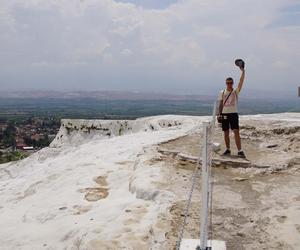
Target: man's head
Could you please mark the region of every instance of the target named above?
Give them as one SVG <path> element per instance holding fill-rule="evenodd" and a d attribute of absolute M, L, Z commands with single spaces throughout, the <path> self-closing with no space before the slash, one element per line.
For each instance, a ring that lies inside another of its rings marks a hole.
<path fill-rule="evenodd" d="M 231 90 L 233 87 L 234 82 L 233 78 L 229 77 L 226 79 L 226 85 L 228 90 Z"/>

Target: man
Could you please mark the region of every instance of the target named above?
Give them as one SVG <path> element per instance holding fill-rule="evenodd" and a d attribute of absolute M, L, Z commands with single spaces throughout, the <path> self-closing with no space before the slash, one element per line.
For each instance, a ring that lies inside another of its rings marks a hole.
<path fill-rule="evenodd" d="M 243 85 L 244 80 L 245 76 L 245 71 L 244 67 L 240 67 L 241 75 L 239 83 L 236 89 L 233 88 L 234 80 L 230 77 L 226 79 L 226 89 L 222 90 L 219 95 L 219 109 L 218 116 L 222 118 L 222 129 L 224 132 L 224 137 L 226 149 L 222 155 L 230 155 L 231 153 L 230 144 L 229 129 L 233 130 L 234 134 L 235 141 L 238 151 L 238 157 L 246 158 L 241 146 L 241 142 L 239 130 L 239 119 L 237 106 L 238 102 L 238 97 Z"/>

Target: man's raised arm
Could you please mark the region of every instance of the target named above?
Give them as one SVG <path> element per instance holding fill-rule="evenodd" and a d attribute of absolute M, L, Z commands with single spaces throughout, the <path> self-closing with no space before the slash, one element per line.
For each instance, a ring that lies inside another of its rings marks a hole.
<path fill-rule="evenodd" d="M 245 74 L 245 69 L 244 68 L 240 68 L 242 72 L 239 83 L 237 88 L 238 90 L 238 92 L 240 92 L 242 88 L 244 82 Z"/>

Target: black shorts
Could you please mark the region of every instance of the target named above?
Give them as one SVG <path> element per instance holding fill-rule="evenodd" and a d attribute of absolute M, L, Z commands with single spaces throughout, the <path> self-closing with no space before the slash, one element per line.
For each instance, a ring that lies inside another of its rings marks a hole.
<path fill-rule="evenodd" d="M 239 118 L 238 113 L 229 113 L 227 114 L 221 114 L 223 115 L 222 126 L 222 130 L 224 131 L 228 131 L 230 127 L 233 131 L 235 129 L 239 129 Z"/>

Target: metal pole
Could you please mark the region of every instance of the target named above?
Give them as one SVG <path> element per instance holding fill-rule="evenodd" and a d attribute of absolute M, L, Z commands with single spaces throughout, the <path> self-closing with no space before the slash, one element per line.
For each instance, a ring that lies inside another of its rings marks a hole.
<path fill-rule="evenodd" d="M 208 130 L 210 123 L 206 122 L 203 122 L 203 142 L 202 163 L 202 196 L 201 213 L 201 217 L 200 238 L 200 249 L 202 250 L 206 250 L 207 248 L 207 231 L 208 217 L 209 195 L 209 173 L 207 161 L 208 161 Z"/>

